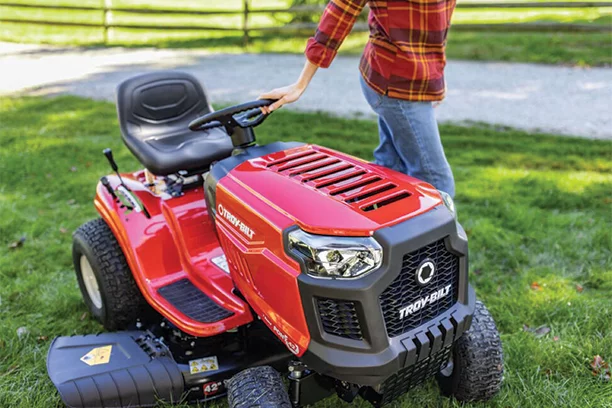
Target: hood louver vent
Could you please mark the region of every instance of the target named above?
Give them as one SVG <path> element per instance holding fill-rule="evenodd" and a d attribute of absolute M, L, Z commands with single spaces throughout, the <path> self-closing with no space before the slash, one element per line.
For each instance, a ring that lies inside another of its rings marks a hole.
<path fill-rule="evenodd" d="M 309 150 L 291 154 L 279 160 L 266 163 L 267 168 L 280 174 L 284 175 L 347 204 L 366 212 L 372 211 L 409 197 L 410 193 L 399 187 L 394 183 L 381 177 L 370 170 L 336 157 L 314 150 Z"/>
<path fill-rule="evenodd" d="M 410 194 L 406 192 L 399 192 L 399 193 L 380 201 L 376 203 L 375 203 L 362 207 L 362 210 L 368 212 L 393 203 L 400 200 L 407 198 L 411 195 Z"/>

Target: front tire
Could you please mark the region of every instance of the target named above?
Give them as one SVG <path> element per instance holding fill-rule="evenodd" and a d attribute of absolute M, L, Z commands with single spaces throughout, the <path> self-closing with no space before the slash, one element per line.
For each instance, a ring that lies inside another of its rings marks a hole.
<path fill-rule="evenodd" d="M 136 322 L 145 312 L 147 304 L 138 288 L 119 244 L 105 221 L 101 219 L 95 219 L 84 224 L 76 230 L 73 236 L 73 261 L 78 282 L 84 301 L 92 315 L 108 330 L 112 331 L 125 329 Z"/>
<path fill-rule="evenodd" d="M 455 397 L 458 401 L 486 401 L 492 398 L 499 392 L 503 377 L 503 355 L 500 337 L 494 321 L 490 313 L 482 302 L 477 301 L 470 329 L 461 336 L 454 346 L 451 361 L 447 367 L 438 374 L 437 381 L 443 395 Z"/>
<path fill-rule="evenodd" d="M 279 373 L 270 366 L 261 366 L 247 369 L 242 371 L 226 381 L 228 400 L 228 404 L 230 408 L 291 408 L 289 397 Z"/>

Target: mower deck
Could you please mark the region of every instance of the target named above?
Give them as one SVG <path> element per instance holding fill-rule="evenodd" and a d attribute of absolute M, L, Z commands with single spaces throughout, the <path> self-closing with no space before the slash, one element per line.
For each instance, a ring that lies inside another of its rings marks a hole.
<path fill-rule="evenodd" d="M 285 370 L 292 356 L 285 346 L 272 336 L 267 329 L 258 332 L 247 339 L 239 333 L 222 335 L 222 339 L 197 339 L 174 335 L 175 330 L 167 325 L 162 326 L 152 326 L 150 331 L 139 330 L 91 335 L 63 337 L 56 338 L 50 348 L 47 360 L 47 367 L 50 378 L 58 390 L 63 401 L 69 407 L 108 407 L 155 406 L 159 400 L 174 403 L 189 401 L 206 401 L 223 396 L 226 392 L 224 381 L 247 367 L 269 365 L 281 371 Z"/>
<path fill-rule="evenodd" d="M 225 257 L 208 214 L 202 187 L 187 190 L 182 196 L 171 198 L 155 194 L 145 187 L 144 171 L 124 176 L 123 180 L 151 217 L 145 217 L 135 211 L 130 211 L 123 207 L 120 201 L 111 196 L 105 187 L 99 184 L 95 204 L 98 211 L 113 231 L 124 253 L 138 285 L 145 298 L 156 310 L 183 331 L 193 336 L 206 337 L 219 334 L 251 322 L 253 318 L 247 304 L 233 293 L 234 285 L 227 269 Z M 120 184 L 117 176 L 107 176 L 109 183 L 114 188 Z"/>

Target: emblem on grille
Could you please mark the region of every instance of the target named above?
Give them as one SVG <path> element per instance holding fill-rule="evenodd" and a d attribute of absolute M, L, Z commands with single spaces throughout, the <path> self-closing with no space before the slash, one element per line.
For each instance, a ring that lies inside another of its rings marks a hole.
<path fill-rule="evenodd" d="M 439 301 L 445 296 L 449 295 L 452 285 L 448 285 L 443 288 L 437 290 L 405 307 L 400 309 L 400 320 L 424 308 L 428 305 Z"/>
<path fill-rule="evenodd" d="M 430 259 L 428 258 L 421 262 L 421 263 L 418 267 L 416 272 L 416 276 L 417 282 L 421 285 L 425 285 L 429 283 L 433 279 L 436 269 L 435 263 Z"/>

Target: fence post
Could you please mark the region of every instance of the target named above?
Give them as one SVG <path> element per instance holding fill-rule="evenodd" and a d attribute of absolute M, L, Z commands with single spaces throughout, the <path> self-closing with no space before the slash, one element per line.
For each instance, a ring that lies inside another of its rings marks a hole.
<path fill-rule="evenodd" d="M 103 23 L 104 29 L 103 27 L 104 43 L 107 46 L 109 42 L 109 26 L 112 22 L 112 0 L 103 0 L 104 5 L 103 6 Z"/>
<path fill-rule="evenodd" d="M 243 24 L 243 47 L 247 48 L 249 41 L 249 31 L 248 27 L 249 9 L 249 0 L 244 0 L 243 5 L 244 3 Z"/>

